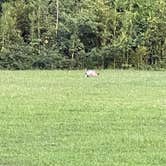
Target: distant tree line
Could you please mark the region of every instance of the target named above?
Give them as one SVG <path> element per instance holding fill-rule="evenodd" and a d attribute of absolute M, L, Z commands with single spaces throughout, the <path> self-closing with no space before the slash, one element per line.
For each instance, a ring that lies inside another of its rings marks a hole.
<path fill-rule="evenodd" d="M 132 67 L 138 69 L 151 69 L 166 68 L 166 0 L 78 0 L 0 0 L 0 69 L 71 69 L 94 68 L 124 68 L 126 69 Z"/>

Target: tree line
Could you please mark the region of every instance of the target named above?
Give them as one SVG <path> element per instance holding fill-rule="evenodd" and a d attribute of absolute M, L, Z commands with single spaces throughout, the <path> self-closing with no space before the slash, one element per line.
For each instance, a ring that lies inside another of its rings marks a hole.
<path fill-rule="evenodd" d="M 0 0 L 0 69 L 72 69 L 95 68 L 122 68 L 126 69 L 131 67 L 138 69 L 151 69 L 166 68 L 166 4 L 165 0 L 79 0 Z"/>

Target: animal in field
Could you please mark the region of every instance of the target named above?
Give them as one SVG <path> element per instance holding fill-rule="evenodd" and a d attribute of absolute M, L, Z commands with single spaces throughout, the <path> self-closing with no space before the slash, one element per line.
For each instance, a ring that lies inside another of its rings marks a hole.
<path fill-rule="evenodd" d="M 94 70 L 86 70 L 85 73 L 85 77 L 96 77 L 100 74 L 98 73 Z"/>

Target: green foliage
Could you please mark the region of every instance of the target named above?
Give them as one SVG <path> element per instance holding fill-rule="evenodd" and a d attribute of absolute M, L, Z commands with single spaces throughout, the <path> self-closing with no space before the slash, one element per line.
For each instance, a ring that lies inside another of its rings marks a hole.
<path fill-rule="evenodd" d="M 14 1 L 11 0 L 7 1 L 1 1 L 0 16 L 0 45 L 1 55 L 5 56 L 4 50 L 8 50 L 6 53 L 13 57 L 13 61 L 9 60 L 9 67 L 14 63 L 14 57 L 23 54 L 33 61 L 31 66 L 29 62 L 25 68 L 23 63 L 21 67 L 15 67 L 20 69 L 35 68 L 51 69 L 82 68 L 88 67 L 95 68 L 119 68 L 132 65 L 132 67 L 139 69 L 143 66 L 150 65 L 153 69 L 155 65 L 164 67 L 166 55 L 166 28 L 165 24 L 166 20 L 166 2 L 163 0 L 150 0 L 146 1 L 126 0 L 77 0 L 61 0 L 63 1 L 55 0 L 50 1 L 46 0 L 31 0 L 27 1 L 23 0 L 18 0 Z M 29 48 L 33 51 L 30 58 L 28 53 L 19 50 L 25 50 L 21 47 Z M 7 68 L 7 67 L 1 64 L 1 68 Z M 10 47 L 15 47 L 14 52 Z M 158 57 L 158 60 L 157 60 L 153 57 Z M 43 67 L 39 66 L 44 63 Z M 163 65 L 159 65 L 161 61 Z M 19 63 L 23 61 L 21 59 Z"/>
<path fill-rule="evenodd" d="M 24 45 L 20 46 L 12 45 L 6 49 L 2 49 L 4 50 L 0 52 L 0 68 L 3 69 L 21 70 L 27 69 L 31 69 L 33 62 L 35 58 L 35 55 L 32 48 L 29 46 Z"/>

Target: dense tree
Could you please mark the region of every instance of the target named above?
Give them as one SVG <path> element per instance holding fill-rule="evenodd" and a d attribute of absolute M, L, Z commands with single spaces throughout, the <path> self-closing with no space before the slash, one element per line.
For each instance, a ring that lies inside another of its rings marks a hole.
<path fill-rule="evenodd" d="M 166 2 L 163 0 L 149 0 L 145 1 L 141 0 L 86 0 L 28 0 L 0 0 L 0 67 L 10 69 L 22 69 L 39 68 L 43 69 L 70 68 L 110 68 L 127 68 L 132 67 L 140 69 L 147 68 L 166 68 Z"/>

